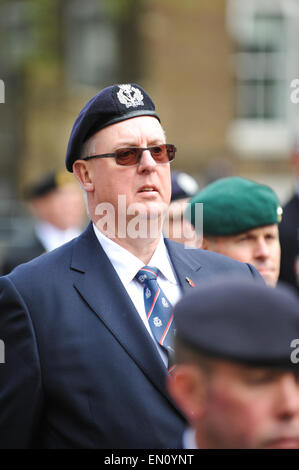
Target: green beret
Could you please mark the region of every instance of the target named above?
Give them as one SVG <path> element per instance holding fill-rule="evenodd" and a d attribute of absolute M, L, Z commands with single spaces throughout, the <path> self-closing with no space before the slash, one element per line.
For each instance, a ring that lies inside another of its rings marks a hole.
<path fill-rule="evenodd" d="M 186 217 L 191 221 L 192 225 L 196 227 L 195 220 L 195 208 L 197 203 L 203 203 L 203 233 L 209 235 L 216 235 L 220 236 L 231 235 L 241 233 L 255 228 L 279 223 L 281 219 L 282 210 L 277 196 L 273 190 L 269 187 L 241 177 L 230 177 L 217 180 L 206 187 L 192 198 L 190 202 L 191 207 L 186 210 Z"/>

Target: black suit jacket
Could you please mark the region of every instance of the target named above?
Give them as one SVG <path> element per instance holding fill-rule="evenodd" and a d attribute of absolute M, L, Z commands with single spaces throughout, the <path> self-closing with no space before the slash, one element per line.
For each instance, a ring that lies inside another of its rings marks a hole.
<path fill-rule="evenodd" d="M 281 247 L 281 267 L 279 280 L 289 283 L 299 290 L 299 197 L 295 194 L 283 209 L 283 214 L 282 221 L 279 226 L 279 230 Z"/>
<path fill-rule="evenodd" d="M 181 436 L 186 421 L 170 399 L 165 387 L 166 369 L 154 344 L 112 265 L 100 245 L 91 224 L 84 233 L 66 245 L 16 268 L 10 275 L 0 278 L 0 337 L 5 343 L 5 364 L 0 364 L 0 446 L 4 448 L 26 448 L 30 447 L 55 448 L 167 448 Z M 169 254 L 184 294 L 192 288 L 185 278 L 191 278 L 195 285 L 205 281 L 212 281 L 218 275 L 226 276 L 230 274 L 246 279 L 260 279 L 259 274 L 250 266 L 216 254 L 198 250 L 185 250 L 183 246 L 166 240 Z"/>
<path fill-rule="evenodd" d="M 34 232 L 33 232 L 27 236 L 23 239 L 16 243 L 5 252 L 2 260 L 0 264 L 0 275 L 4 275 L 8 274 L 17 266 L 21 264 L 25 263 L 42 254 L 46 252 L 45 248 L 40 241 Z"/>

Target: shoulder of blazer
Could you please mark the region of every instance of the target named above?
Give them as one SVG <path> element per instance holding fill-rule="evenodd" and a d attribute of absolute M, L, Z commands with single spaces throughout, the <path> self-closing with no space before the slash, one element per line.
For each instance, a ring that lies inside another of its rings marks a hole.
<path fill-rule="evenodd" d="M 222 254 L 198 248 L 187 248 L 182 244 L 173 241 L 165 238 L 165 243 L 171 258 L 174 256 L 178 256 L 188 262 L 192 265 L 202 265 L 202 266 L 215 264 L 219 266 L 223 266 L 230 267 L 237 269 L 247 264 L 240 262 Z"/>
<path fill-rule="evenodd" d="M 79 246 L 84 238 L 84 234 L 88 229 L 83 233 L 69 242 L 50 252 L 42 254 L 28 262 L 25 263 L 18 266 L 8 275 L 12 281 L 17 283 L 22 282 L 28 278 L 37 280 L 37 282 L 44 277 L 42 273 L 46 273 L 50 274 L 53 269 L 58 273 L 61 270 L 69 270 L 71 262 L 73 249 L 79 242 Z"/>
<path fill-rule="evenodd" d="M 234 276 L 245 275 L 245 276 L 263 283 L 263 279 L 256 269 L 251 264 L 238 261 L 224 255 L 206 250 L 186 248 L 184 245 L 167 239 L 164 240 L 172 262 L 175 268 L 181 265 L 188 266 L 194 271 L 199 271 L 204 278 L 206 274 L 214 276 L 229 275 Z"/>

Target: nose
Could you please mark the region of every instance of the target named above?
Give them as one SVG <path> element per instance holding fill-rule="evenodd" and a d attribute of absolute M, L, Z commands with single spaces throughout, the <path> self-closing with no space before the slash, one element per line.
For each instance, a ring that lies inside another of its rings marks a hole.
<path fill-rule="evenodd" d="M 153 158 L 149 150 L 144 150 L 140 158 L 139 164 L 137 168 L 139 173 L 150 172 L 152 171 L 156 168 L 157 164 L 155 160 Z"/>
<path fill-rule="evenodd" d="M 290 373 L 286 373 L 281 376 L 278 387 L 279 392 L 277 396 L 277 409 L 280 419 L 284 420 L 288 420 L 297 417 L 299 420 L 299 385 L 298 374 L 294 374 Z"/>
<path fill-rule="evenodd" d="M 270 252 L 269 247 L 265 239 L 263 238 L 259 238 L 256 242 L 254 253 L 255 258 L 261 259 L 265 259 L 269 257 Z"/>

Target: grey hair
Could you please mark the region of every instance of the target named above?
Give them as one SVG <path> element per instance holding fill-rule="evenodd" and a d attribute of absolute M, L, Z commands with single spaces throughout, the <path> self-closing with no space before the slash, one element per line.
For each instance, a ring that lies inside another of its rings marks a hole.
<path fill-rule="evenodd" d="M 96 145 L 97 139 L 94 138 L 94 135 L 87 139 L 87 140 L 82 146 L 80 154 L 80 158 L 83 159 L 94 154 L 96 154 Z"/>

